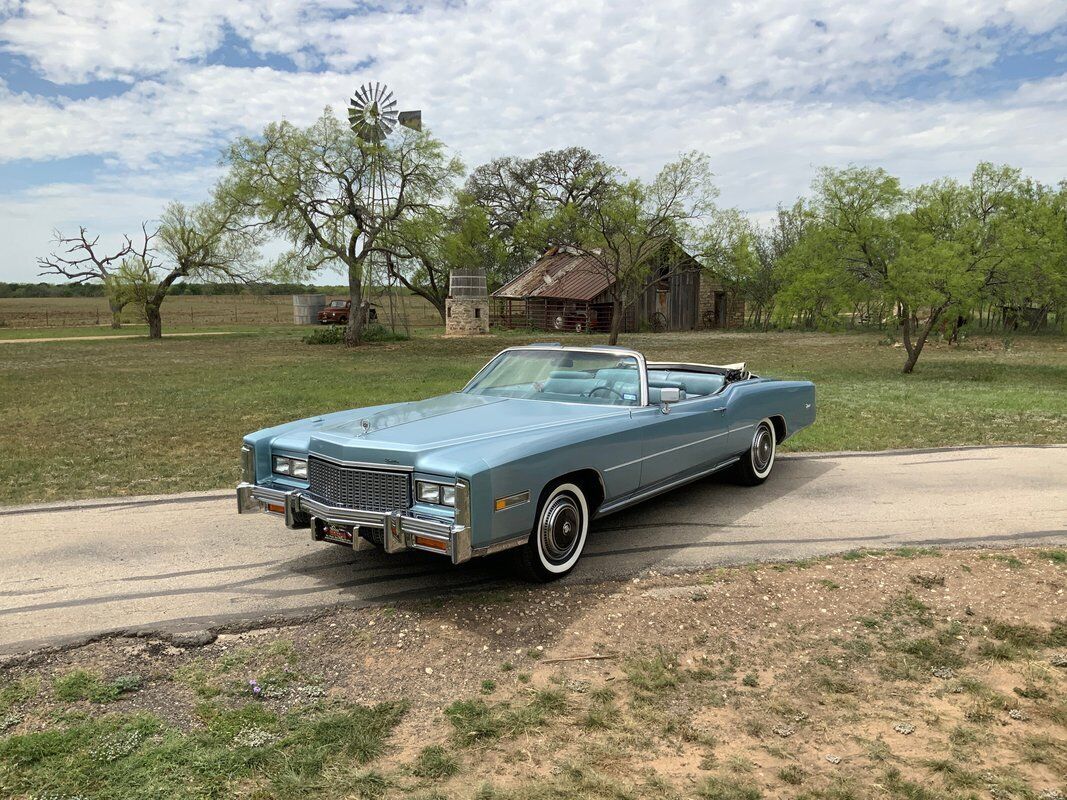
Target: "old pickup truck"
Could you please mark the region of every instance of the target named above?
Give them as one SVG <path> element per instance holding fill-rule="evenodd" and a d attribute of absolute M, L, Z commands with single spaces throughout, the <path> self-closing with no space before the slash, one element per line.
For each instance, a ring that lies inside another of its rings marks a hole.
<path fill-rule="evenodd" d="M 756 377 L 743 364 L 717 365 L 649 361 L 638 351 L 615 347 L 563 347 L 555 343 L 510 347 L 493 358 L 461 391 L 433 398 L 337 412 L 261 430 L 245 437 L 241 455 L 243 479 L 237 489 L 238 511 L 275 513 L 291 529 L 308 529 L 315 540 L 355 547 L 381 547 L 387 554 L 413 549 L 441 555 L 456 563 L 514 547 L 519 563 L 532 578 L 550 580 L 570 573 L 582 554 L 591 521 L 708 475 L 728 469 L 741 484 L 757 485 L 771 476 L 778 444 L 815 421 L 815 392 L 812 382 Z"/>

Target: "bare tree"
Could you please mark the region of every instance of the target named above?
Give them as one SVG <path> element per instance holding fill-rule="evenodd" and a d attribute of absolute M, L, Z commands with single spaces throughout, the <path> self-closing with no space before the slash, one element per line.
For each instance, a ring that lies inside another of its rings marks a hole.
<path fill-rule="evenodd" d="M 112 318 L 111 328 L 121 328 L 121 313 L 128 300 L 124 299 L 124 294 L 116 289 L 115 277 L 124 259 L 136 249 L 131 237 L 124 235 L 122 245 L 105 255 L 100 252 L 99 235 L 90 239 L 86 227 L 79 227 L 78 236 L 65 237 L 58 231 L 54 231 L 55 250 L 47 256 L 38 258 L 37 263 L 41 275 L 52 275 L 61 276 L 76 285 L 98 280 L 103 283 Z M 149 241 L 147 230 L 142 226 L 144 236 L 141 247 L 147 248 Z"/>
<path fill-rule="evenodd" d="M 256 227 L 246 225 L 238 206 L 225 201 L 225 192 L 220 191 L 214 201 L 191 207 L 172 202 L 164 211 L 157 230 L 149 234 L 146 227 L 143 247 L 128 250 L 115 277 L 126 299 L 137 304 L 149 327 L 149 338 L 162 338 L 161 307 L 175 281 L 191 278 L 202 281 L 227 281 L 250 284 L 258 276 L 257 249 L 260 235 Z"/>

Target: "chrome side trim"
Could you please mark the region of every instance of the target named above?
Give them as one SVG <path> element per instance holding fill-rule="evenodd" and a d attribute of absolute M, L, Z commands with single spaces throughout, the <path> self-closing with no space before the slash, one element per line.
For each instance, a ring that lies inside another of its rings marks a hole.
<path fill-rule="evenodd" d="M 386 471 L 403 472 L 414 472 L 415 468 L 412 466 L 371 462 L 352 461 L 334 458 L 317 452 L 309 452 L 308 456 L 327 461 L 340 466 L 360 468 L 368 468 Z"/>
<path fill-rule="evenodd" d="M 612 513 L 653 496 L 660 494 L 678 486 L 691 482 L 729 466 L 739 461 L 740 457 L 736 456 L 698 473 L 678 479 L 664 485 L 651 488 L 641 493 L 607 505 L 600 508 L 597 517 Z"/>
<path fill-rule="evenodd" d="M 699 444 L 727 435 L 732 431 L 725 431 L 702 439 L 680 445 L 669 449 L 645 456 L 605 469 L 604 472 L 608 472 L 635 464 L 682 449 Z"/>
<path fill-rule="evenodd" d="M 490 544 L 473 550 L 471 555 L 478 557 L 489 555 L 524 545 L 529 541 L 529 534 L 524 534 L 517 537 Z"/>

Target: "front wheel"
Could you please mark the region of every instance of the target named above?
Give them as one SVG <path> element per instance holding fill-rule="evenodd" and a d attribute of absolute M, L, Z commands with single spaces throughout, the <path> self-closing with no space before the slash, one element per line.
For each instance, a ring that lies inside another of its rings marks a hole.
<path fill-rule="evenodd" d="M 589 509 L 583 490 L 573 483 L 560 483 L 550 490 L 540 506 L 535 525 L 528 543 L 519 550 L 520 566 L 528 578 L 544 582 L 561 578 L 573 569 L 584 550 L 589 524 Z"/>
<path fill-rule="evenodd" d="M 776 436 L 773 424 L 770 420 L 765 418 L 756 425 L 750 447 L 742 456 L 735 470 L 735 475 L 739 483 L 750 486 L 762 484 L 769 476 L 773 467 L 776 453 Z"/>

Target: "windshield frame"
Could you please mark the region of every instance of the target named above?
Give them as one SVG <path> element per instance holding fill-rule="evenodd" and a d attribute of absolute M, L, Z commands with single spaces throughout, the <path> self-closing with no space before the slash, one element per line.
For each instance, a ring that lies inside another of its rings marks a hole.
<path fill-rule="evenodd" d="M 639 401 L 636 406 L 616 406 L 620 408 L 641 408 L 649 405 L 648 381 L 646 360 L 641 352 L 624 348 L 602 347 L 565 347 L 549 345 L 524 345 L 506 348 L 498 353 L 477 372 L 460 391 L 465 394 L 478 380 L 485 373 L 504 355 L 516 351 L 539 351 L 556 353 L 563 352 L 577 352 L 613 355 L 633 358 L 637 361 L 640 391 Z M 550 402 L 566 403 L 566 401 L 551 400 Z"/>

